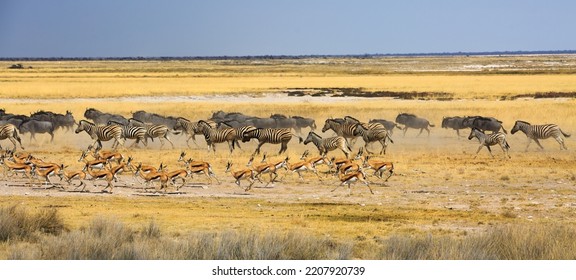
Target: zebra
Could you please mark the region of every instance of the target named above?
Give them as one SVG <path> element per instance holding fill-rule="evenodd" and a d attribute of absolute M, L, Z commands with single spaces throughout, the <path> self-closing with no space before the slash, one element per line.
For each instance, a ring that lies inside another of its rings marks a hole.
<path fill-rule="evenodd" d="M 165 145 L 164 139 L 168 141 L 174 149 L 174 144 L 168 137 L 168 133 L 172 132 L 174 134 L 179 134 L 179 132 L 175 132 L 170 130 L 166 125 L 160 124 L 148 124 L 133 118 L 130 118 L 128 121 L 129 125 L 138 126 L 142 127 L 146 129 L 146 139 L 149 138 L 153 139 L 158 138 L 161 144 L 160 149 Z"/>
<path fill-rule="evenodd" d="M 115 140 L 112 146 L 112 149 L 118 148 L 120 145 L 124 147 L 124 140 L 122 137 L 122 127 L 118 125 L 114 125 L 96 126 L 95 124 L 85 120 L 82 120 L 77 124 L 78 126 L 75 132 L 77 134 L 84 131 L 95 141 L 91 146 L 98 144 L 96 147 L 97 149 L 101 149 L 102 145 L 101 141 L 108 141 L 113 139 Z"/>
<path fill-rule="evenodd" d="M 475 137 L 480 141 L 480 145 L 476 153 L 477 155 L 484 145 L 486 146 L 491 156 L 494 157 L 491 151 L 490 145 L 491 146 L 498 144 L 500 145 L 504 153 L 510 158 L 509 151 L 510 147 L 506 140 L 506 135 L 501 132 L 497 132 L 490 134 L 486 134 L 480 130 L 476 128 L 472 128 L 470 134 L 467 138 L 470 140 Z"/>
<path fill-rule="evenodd" d="M 528 139 L 528 143 L 526 147 L 526 152 L 530 145 L 532 139 L 542 149 L 544 149 L 540 143 L 538 139 L 546 139 L 552 136 L 560 145 L 560 150 L 564 149 L 567 150 L 562 135 L 566 137 L 570 137 L 571 135 L 564 132 L 555 124 L 533 125 L 525 121 L 517 120 L 514 126 L 511 131 L 512 134 L 515 134 L 519 130 L 525 133 Z"/>
<path fill-rule="evenodd" d="M 351 151 L 349 145 L 344 137 L 340 136 L 325 138 L 324 139 L 313 131 L 310 131 L 307 137 L 304 141 L 305 146 L 306 145 L 311 142 L 317 147 L 319 151 L 321 156 L 325 156 L 328 152 L 336 149 L 340 149 L 345 155 L 347 159 Z"/>
<path fill-rule="evenodd" d="M 129 147 L 137 146 L 140 142 L 144 143 L 144 146 L 147 146 L 146 129 L 142 127 L 130 125 L 123 125 L 113 120 L 109 120 L 107 125 L 118 125 L 122 127 L 122 137 L 125 139 L 133 139 L 137 140 Z"/>
<path fill-rule="evenodd" d="M 203 120 L 199 120 L 197 124 L 197 132 L 201 132 L 203 134 L 208 145 L 208 152 L 211 148 L 215 153 L 215 144 L 218 143 L 228 142 L 229 148 L 232 154 L 236 140 L 236 136 L 234 132 L 234 129 L 230 128 L 224 128 L 220 129 L 212 128 L 209 123 Z"/>
<path fill-rule="evenodd" d="M 242 142 L 247 142 L 254 138 L 258 139 L 259 143 L 256 149 L 252 155 L 260 153 L 260 147 L 266 143 L 275 144 L 281 144 L 281 148 L 278 154 L 281 154 L 287 150 L 287 145 L 294 135 L 299 138 L 299 143 L 303 143 L 303 139 L 299 136 L 293 134 L 290 129 L 282 128 L 254 128 L 244 132 L 242 138 Z"/>
<path fill-rule="evenodd" d="M 394 143 L 389 134 L 387 129 L 383 125 L 379 123 L 370 123 L 366 124 L 364 123 L 360 123 L 357 127 L 357 132 L 363 139 L 365 143 L 364 149 L 369 153 L 373 153 L 368 150 L 368 144 L 372 142 L 379 142 L 382 147 L 380 154 L 386 154 L 387 142 L 389 139 L 390 143 Z"/>
<path fill-rule="evenodd" d="M 197 147 L 197 145 L 195 136 L 199 134 L 201 135 L 203 133 L 199 132 L 195 132 L 198 131 L 198 123 L 196 122 L 191 121 L 183 117 L 180 117 L 176 119 L 176 121 L 173 130 L 179 131 L 181 130 L 188 135 L 186 142 L 189 148 L 190 147 L 189 142 L 191 138 Z M 207 122 L 211 127 L 215 127 L 216 123 L 215 122 L 210 120 L 206 120 L 205 122 Z"/>
<path fill-rule="evenodd" d="M 218 128 L 222 128 L 222 126 L 225 126 L 233 129 L 234 139 L 235 137 L 234 143 L 237 147 L 241 149 L 240 143 L 238 142 L 242 140 L 244 132 L 246 132 L 250 130 L 256 129 L 256 127 L 251 125 L 244 125 L 237 127 L 233 127 L 227 122 L 220 122 Z"/>
<path fill-rule="evenodd" d="M 323 126 L 322 131 L 323 133 L 330 129 L 331 129 L 335 132 L 337 136 L 341 136 L 347 139 L 352 147 L 355 140 L 358 136 L 356 131 L 357 123 L 349 122 L 342 119 L 334 119 L 330 118 L 325 120 L 324 128 Z"/>
<path fill-rule="evenodd" d="M 0 125 L 0 140 L 8 139 L 13 143 L 14 147 L 11 152 L 14 153 L 17 147 L 16 143 L 17 141 L 20 145 L 21 149 L 24 150 L 24 148 L 21 143 L 21 139 L 18 134 L 18 131 L 15 125 L 11 124 L 7 123 L 9 124 Z M 0 151 L 2 149 L 1 145 L 0 147 Z"/>

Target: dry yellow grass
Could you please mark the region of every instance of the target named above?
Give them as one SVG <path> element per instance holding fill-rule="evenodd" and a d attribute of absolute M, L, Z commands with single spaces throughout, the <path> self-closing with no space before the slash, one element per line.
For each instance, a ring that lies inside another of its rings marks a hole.
<path fill-rule="evenodd" d="M 457 236 L 478 233 L 495 224 L 556 223 L 572 225 L 574 220 L 575 161 L 573 137 L 567 139 L 568 152 L 561 152 L 555 140 L 544 140 L 545 152 L 536 151 L 534 144 L 528 153 L 523 153 L 527 138 L 521 133 L 507 136 L 512 149 L 512 160 L 504 160 L 498 147 L 493 148 L 494 160 L 484 150 L 474 159 L 477 142 L 457 138 L 454 131 L 440 128 L 442 117 L 458 115 L 482 115 L 498 117 L 508 131 L 517 119 L 538 123 L 555 123 L 573 135 L 576 130 L 575 99 L 527 99 L 496 101 L 502 95 L 555 91 L 573 92 L 576 84 L 574 76 L 561 73 L 492 74 L 463 72 L 434 74 L 452 62 L 423 59 L 429 70 L 423 74 L 413 73 L 389 74 L 409 64 L 400 59 L 385 67 L 386 60 L 377 60 L 373 66 L 355 61 L 332 61 L 335 68 L 309 63 L 301 67 L 293 63 L 277 65 L 230 65 L 225 62 L 75 62 L 76 64 L 40 62 L 33 64 L 34 69 L 18 72 L 1 70 L 2 84 L 0 95 L 4 98 L 32 97 L 38 94 L 46 100 L 4 100 L 2 106 L 7 112 L 27 115 L 38 110 L 48 110 L 63 113 L 70 109 L 78 121 L 88 107 L 128 116 L 134 111 L 143 110 L 195 120 L 208 118 L 216 110 L 235 111 L 263 117 L 275 113 L 313 117 L 321 129 L 325 118 L 349 115 L 365 121 L 375 118 L 394 119 L 399 112 L 410 112 L 426 118 L 436 125 L 430 136 L 415 137 L 416 130 L 409 130 L 405 138 L 397 131 L 384 159 L 395 162 L 397 175 L 385 184 L 372 176 L 376 195 L 372 196 L 361 186 L 356 186 L 350 198 L 343 188 L 330 193 L 337 181 L 329 177 L 323 182 L 317 182 L 314 175 L 306 174 L 306 182 L 300 182 L 296 175 L 281 173 L 282 181 L 271 188 L 257 188 L 245 195 L 224 172 L 225 163 L 231 159 L 237 167 L 244 165 L 255 147 L 255 143 L 245 144 L 230 156 L 225 144 L 218 145 L 216 154 L 207 152 L 204 141 L 199 138 L 197 147 L 187 148 L 182 137 L 174 137 L 177 148 L 160 150 L 157 142 L 147 148 L 122 151 L 140 161 L 150 164 L 167 163 L 171 169 L 179 165 L 176 161 L 181 150 L 186 150 L 191 158 L 209 160 L 223 183 L 206 188 L 186 187 L 184 196 L 150 197 L 135 196 L 136 189 L 119 187 L 114 195 L 96 194 L 72 195 L 54 190 L 30 190 L 28 195 L 0 196 L 0 206 L 19 203 L 38 208 L 57 207 L 70 227 L 79 228 L 99 215 L 116 217 L 129 225 L 142 225 L 153 219 L 167 232 L 176 236 L 192 231 L 211 231 L 259 229 L 264 231 L 272 229 L 283 231 L 297 230 L 320 236 L 328 235 L 340 241 L 353 240 L 360 242 L 360 248 L 369 248 L 383 236 L 431 234 Z M 368 90 L 421 91 L 449 92 L 464 100 L 443 101 L 401 100 L 383 98 L 344 100 L 336 98 L 240 98 L 231 100 L 223 98 L 190 100 L 152 100 L 83 99 L 53 100 L 62 97 L 111 97 L 127 95 L 140 96 L 187 96 L 217 94 L 239 96 L 246 93 L 268 92 L 301 87 L 360 87 Z M 38 136 L 39 142 L 29 142 L 27 134 L 23 138 L 27 150 L 46 159 L 77 167 L 80 151 L 91 142 L 87 135 L 58 132 L 55 144 L 50 144 L 46 137 Z M 288 155 L 295 160 L 306 148 L 316 153 L 315 147 L 298 144 L 294 139 L 289 146 Z M 280 147 L 264 145 L 263 150 L 274 155 Z M 345 69 L 353 64 L 368 74 L 356 73 Z M 194 182 L 205 183 L 204 179 L 196 176 Z M 521 58 L 522 64 L 532 58 Z M 481 60 L 486 64 L 496 61 Z"/>

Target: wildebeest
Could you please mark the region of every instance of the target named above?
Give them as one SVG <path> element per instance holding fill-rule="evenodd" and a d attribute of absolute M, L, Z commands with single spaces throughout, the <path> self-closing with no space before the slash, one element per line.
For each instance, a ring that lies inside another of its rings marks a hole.
<path fill-rule="evenodd" d="M 457 116 L 455 117 L 444 117 L 442 121 L 442 128 L 451 128 L 455 130 L 456 130 L 458 137 L 460 137 L 459 130 L 461 129 L 470 128 L 464 124 L 464 122 L 466 118 Z"/>
<path fill-rule="evenodd" d="M 163 116 L 155 113 L 151 113 L 141 110 L 136 112 L 132 113 L 132 118 L 140 121 L 145 123 L 158 124 L 162 124 L 167 126 L 168 127 L 174 127 L 176 124 L 177 117 L 167 116 Z"/>
<path fill-rule="evenodd" d="M 303 128 L 310 127 L 310 130 L 313 131 L 317 128 L 316 123 L 315 125 L 315 120 L 311 118 L 307 118 L 299 116 L 292 116 L 292 117 L 296 122 L 296 124 L 295 129 L 297 133 L 301 133 L 301 129 Z"/>
<path fill-rule="evenodd" d="M 116 114 L 105 113 L 93 108 L 89 108 L 85 110 L 84 116 L 85 118 L 90 119 L 97 125 L 105 125 L 111 120 L 117 123 L 121 123 L 122 125 L 126 125 L 128 124 L 128 120 L 124 117 L 120 115 Z"/>
<path fill-rule="evenodd" d="M 403 135 L 405 136 L 407 129 L 410 128 L 420 129 L 420 134 L 419 132 L 418 136 L 422 133 L 424 129 L 428 132 L 428 137 L 431 131 L 427 128 L 430 127 L 434 127 L 434 125 L 432 124 L 427 120 L 423 118 L 417 117 L 416 115 L 407 113 L 402 113 L 397 116 L 395 122 L 404 125 L 403 131 L 404 131 Z"/>
<path fill-rule="evenodd" d="M 502 127 L 502 122 L 497 119 L 492 117 L 473 116 L 471 117 L 466 117 L 463 122 L 463 126 L 464 125 L 470 128 L 475 128 L 479 129 L 483 131 L 491 131 L 495 133 L 496 132 L 500 131 L 501 128 L 503 132 L 507 134 L 507 132 L 503 126 Z"/>
<path fill-rule="evenodd" d="M 296 129 L 296 120 L 290 117 L 280 114 L 274 114 L 269 117 L 276 121 L 276 125 L 275 128 L 285 128 Z"/>
<path fill-rule="evenodd" d="M 18 129 L 21 134 L 30 133 L 30 142 L 33 138 L 36 142 L 35 134 L 39 134 L 46 133 L 50 134 L 51 137 L 50 142 L 53 142 L 54 137 L 54 133 L 55 127 L 53 123 L 49 121 L 43 121 L 32 119 L 24 122 L 19 125 Z"/>

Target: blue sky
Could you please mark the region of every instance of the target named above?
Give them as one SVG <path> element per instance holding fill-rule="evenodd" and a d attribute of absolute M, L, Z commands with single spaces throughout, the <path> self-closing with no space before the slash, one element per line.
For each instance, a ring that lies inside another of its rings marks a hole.
<path fill-rule="evenodd" d="M 309 0 L 275 1 L 267 0 L 174 0 L 157 1 L 109 0 L 0 0 L 0 57 L 57 57 L 196 56 L 292 55 L 324 55 L 501 51 L 576 50 L 575 26 L 576 0 L 524 1 L 488 0 L 477 1 L 437 0 L 372 1 L 364 0 L 345 1 Z"/>

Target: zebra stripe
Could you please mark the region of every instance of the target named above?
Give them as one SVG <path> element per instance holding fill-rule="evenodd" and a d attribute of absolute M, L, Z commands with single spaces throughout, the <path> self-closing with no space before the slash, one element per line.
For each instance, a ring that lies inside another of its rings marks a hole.
<path fill-rule="evenodd" d="M 14 147 L 12 151 L 12 153 L 14 153 L 17 147 L 16 143 L 17 141 L 20 145 L 21 149 L 25 150 L 21 143 L 21 138 L 19 137 L 17 127 L 12 124 L 5 124 L 0 126 L 0 140 L 8 139 L 13 143 Z M 2 149 L 1 145 L 0 147 L 0 151 Z"/>
<path fill-rule="evenodd" d="M 142 127 L 130 125 L 123 125 L 117 122 L 110 120 L 112 121 L 108 121 L 108 125 L 112 125 L 113 124 L 118 125 L 122 127 L 122 137 L 125 139 L 134 139 L 136 140 L 130 147 L 137 145 L 141 142 L 146 146 L 147 146 L 146 129 Z"/>
<path fill-rule="evenodd" d="M 78 126 L 74 133 L 78 133 L 84 131 L 95 141 L 92 146 L 94 146 L 94 144 L 98 144 L 96 149 L 101 149 L 102 145 L 101 141 L 108 141 L 113 139 L 115 140 L 112 146 L 112 150 L 116 148 L 120 145 L 124 146 L 124 140 L 122 137 L 122 127 L 118 125 L 97 126 L 93 123 L 89 122 L 85 120 L 81 120 L 78 124 Z"/>
<path fill-rule="evenodd" d="M 342 119 L 326 119 L 324 127 L 322 128 L 322 132 L 326 132 L 326 131 L 331 129 L 335 132 L 337 136 L 341 136 L 345 138 L 350 141 L 351 147 L 358 136 L 356 131 L 357 123 L 346 121 Z"/>
<path fill-rule="evenodd" d="M 362 137 L 365 143 L 364 149 L 369 153 L 373 153 L 368 150 L 368 144 L 372 142 L 379 142 L 382 147 L 380 154 L 385 154 L 387 146 L 387 140 L 390 140 L 391 143 L 394 143 L 392 139 L 391 139 L 387 130 L 382 124 L 378 123 L 358 123 L 356 133 Z"/>
<path fill-rule="evenodd" d="M 193 122 L 185 118 L 181 117 L 180 117 L 176 119 L 175 127 L 174 125 L 173 131 L 174 130 L 181 130 L 188 135 L 186 142 L 189 148 L 190 147 L 189 142 L 191 138 L 198 147 L 195 136 L 198 135 L 202 135 L 202 134 L 198 129 L 198 124 L 197 122 Z M 206 121 L 211 127 L 215 127 L 216 123 L 210 120 Z"/>
<path fill-rule="evenodd" d="M 476 128 L 472 128 L 470 134 L 468 138 L 470 140 L 475 137 L 480 141 L 480 145 L 476 153 L 477 155 L 484 145 L 488 150 L 491 156 L 494 157 L 491 151 L 490 145 L 491 146 L 498 144 L 500 145 L 504 153 L 510 158 L 509 151 L 510 147 L 506 140 L 506 135 L 501 132 L 497 132 L 490 134 L 486 134 L 480 130 Z"/>
<path fill-rule="evenodd" d="M 546 139 L 552 137 L 560 144 L 560 150 L 564 149 L 567 150 L 562 135 L 565 137 L 570 137 L 571 135 L 564 132 L 557 125 L 553 124 L 536 125 L 532 125 L 528 122 L 517 120 L 511 131 L 512 135 L 513 134 L 520 130 L 525 133 L 528 138 L 528 143 L 526 147 L 526 152 L 530 146 L 532 139 L 542 149 L 544 149 L 538 140 L 539 139 Z"/>
<path fill-rule="evenodd" d="M 149 138 L 153 139 L 158 138 L 161 144 L 160 148 L 162 148 L 165 144 L 164 140 L 167 140 L 172 146 L 174 148 L 173 142 L 168 138 L 168 134 L 170 130 L 166 125 L 160 124 L 148 124 L 133 118 L 128 120 L 130 125 L 135 126 L 142 127 L 146 129 L 146 139 Z"/>
<path fill-rule="evenodd" d="M 242 138 L 242 142 L 247 142 L 254 138 L 258 139 L 259 143 L 258 146 L 253 154 L 259 154 L 261 146 L 267 143 L 274 144 L 281 144 L 281 148 L 278 154 L 281 154 L 287 150 L 287 145 L 288 143 L 294 135 L 289 128 L 253 128 L 244 132 Z M 303 140 L 301 137 L 297 136 L 301 144 Z"/>
<path fill-rule="evenodd" d="M 209 123 L 203 120 L 199 120 L 197 124 L 198 124 L 198 131 L 203 134 L 208 145 L 208 151 L 211 147 L 215 153 L 215 144 L 218 143 L 228 142 L 230 152 L 231 154 L 234 148 L 234 143 L 236 136 L 234 132 L 234 129 L 230 128 L 224 128 L 220 129 L 212 128 Z"/>
<path fill-rule="evenodd" d="M 341 136 L 331 137 L 327 138 L 323 138 L 314 132 L 310 131 L 304 143 L 305 145 L 311 142 L 317 147 L 319 151 L 321 156 L 325 156 L 328 152 L 333 150 L 340 149 L 344 153 L 347 159 L 351 152 L 350 148 L 345 138 Z"/>

